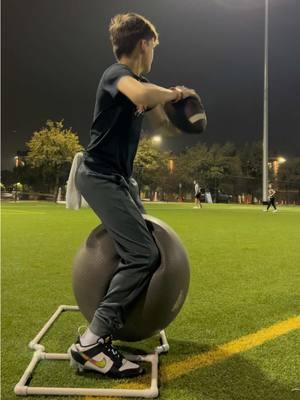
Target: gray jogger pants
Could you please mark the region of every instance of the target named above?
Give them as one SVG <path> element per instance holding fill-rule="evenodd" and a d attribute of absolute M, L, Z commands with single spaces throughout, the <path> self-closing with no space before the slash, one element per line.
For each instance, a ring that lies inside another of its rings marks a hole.
<path fill-rule="evenodd" d="M 124 325 L 130 307 L 149 283 L 153 273 L 159 265 L 160 259 L 159 251 L 152 236 L 147 227 L 143 217 L 144 209 L 139 197 L 137 184 L 131 177 L 128 181 L 120 175 L 105 175 L 90 170 L 83 161 L 78 168 L 75 181 L 77 187 L 93 210 L 101 220 L 115 244 L 117 252 L 121 258 L 104 299 L 96 311 L 89 329 L 95 334 L 102 336 L 113 334 Z"/>

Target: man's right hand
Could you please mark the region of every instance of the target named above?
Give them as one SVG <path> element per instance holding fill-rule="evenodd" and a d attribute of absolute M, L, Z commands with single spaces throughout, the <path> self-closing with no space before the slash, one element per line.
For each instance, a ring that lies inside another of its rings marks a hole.
<path fill-rule="evenodd" d="M 188 88 L 184 86 L 176 86 L 174 89 L 180 90 L 183 94 L 183 98 L 186 98 L 192 96 L 198 98 L 200 101 L 200 98 L 196 91 L 193 89 Z"/>

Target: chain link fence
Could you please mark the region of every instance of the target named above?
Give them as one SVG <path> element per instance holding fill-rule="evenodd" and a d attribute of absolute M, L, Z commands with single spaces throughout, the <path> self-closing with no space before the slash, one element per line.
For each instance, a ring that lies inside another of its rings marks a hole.
<path fill-rule="evenodd" d="M 257 178 L 237 176 L 227 176 L 220 181 L 216 181 L 208 185 L 198 182 L 201 188 L 202 200 L 204 201 L 211 197 L 213 202 L 224 203 L 257 204 L 262 204 L 262 180 Z M 155 201 L 194 201 L 194 189 L 193 180 L 192 178 L 190 184 L 174 183 L 166 188 L 159 186 L 144 186 L 140 187 L 140 192 L 142 200 Z M 300 204 L 300 181 L 284 180 L 286 181 L 277 180 L 272 182 L 272 184 L 276 191 L 276 199 L 279 204 Z M 206 196 L 209 192 L 210 196 Z"/>

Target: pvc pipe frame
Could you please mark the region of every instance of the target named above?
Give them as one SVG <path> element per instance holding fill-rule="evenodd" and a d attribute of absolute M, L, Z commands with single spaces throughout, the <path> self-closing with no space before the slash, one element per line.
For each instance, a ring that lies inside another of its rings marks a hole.
<path fill-rule="evenodd" d="M 66 353 L 45 353 L 45 347 L 38 343 L 58 318 L 63 311 L 79 311 L 79 306 L 60 305 L 56 311 L 51 317 L 41 330 L 29 344 L 29 349 L 35 350 L 32 359 L 21 378 L 14 388 L 15 394 L 23 396 L 30 395 L 57 395 L 68 396 L 72 395 L 79 396 L 97 396 L 126 397 L 137 397 L 152 398 L 157 397 L 159 393 L 158 386 L 158 372 L 159 354 L 169 351 L 169 346 L 166 335 L 164 331 L 160 331 L 160 339 L 161 345 L 156 347 L 153 354 L 143 355 L 133 355 L 125 354 L 129 360 L 136 361 L 148 362 L 152 364 L 151 379 L 151 386 L 145 389 L 124 389 L 102 388 L 75 388 L 43 387 L 30 387 L 26 384 L 31 377 L 35 368 L 41 360 L 69 360 L 69 355 Z"/>

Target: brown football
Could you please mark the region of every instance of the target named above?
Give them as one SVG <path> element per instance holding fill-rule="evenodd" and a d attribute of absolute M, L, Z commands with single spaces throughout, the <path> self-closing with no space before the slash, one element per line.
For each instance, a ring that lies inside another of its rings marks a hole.
<path fill-rule="evenodd" d="M 204 132 L 206 128 L 207 124 L 207 120 L 205 111 L 202 102 L 196 97 L 191 96 L 186 98 L 175 103 L 169 102 L 165 104 L 164 109 L 168 117 L 173 124 L 175 126 L 182 131 L 187 133 L 198 134 Z"/>

